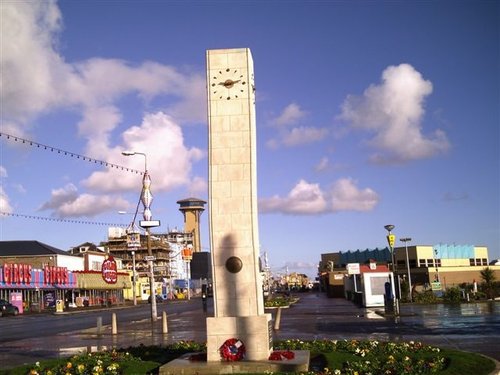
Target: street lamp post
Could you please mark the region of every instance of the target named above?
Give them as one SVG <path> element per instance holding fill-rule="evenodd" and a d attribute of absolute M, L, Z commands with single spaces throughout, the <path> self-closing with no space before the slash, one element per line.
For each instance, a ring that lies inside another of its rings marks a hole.
<path fill-rule="evenodd" d="M 440 281 L 438 269 L 437 256 L 438 258 L 438 249 L 436 248 L 434 248 L 434 258 L 433 260 L 435 268 L 435 273 L 436 271 L 435 277 L 435 281 L 439 283 Z"/>
<path fill-rule="evenodd" d="M 405 243 L 406 259 L 407 270 L 409 287 L 409 299 L 411 303 L 412 301 L 412 286 L 410 269 L 409 260 L 408 250 L 408 246 L 407 244 L 410 240 L 411 242 L 411 238 L 407 237 L 403 238 L 401 238 L 400 241 Z"/>
<path fill-rule="evenodd" d="M 127 156 L 140 155 L 144 156 L 145 163 L 143 179 L 143 184 L 141 198 L 144 207 L 143 216 L 144 220 L 140 222 L 140 226 L 146 230 L 147 240 L 147 247 L 148 255 L 147 259 L 149 267 L 150 299 L 151 297 L 151 318 L 152 324 L 157 318 L 157 307 L 156 300 L 153 262 L 154 258 L 151 247 L 151 235 L 150 228 L 159 226 L 160 222 L 157 220 L 152 220 L 152 214 L 150 208 L 153 197 L 150 190 L 151 180 L 147 168 L 147 157 L 145 153 L 132 151 L 123 151 L 121 155 Z"/>
<path fill-rule="evenodd" d="M 389 246 L 391 254 L 392 268 L 393 276 L 394 292 L 396 292 L 396 281 L 395 279 L 396 275 L 395 262 L 394 251 L 395 235 L 390 232 L 396 227 L 393 225 L 385 225 L 384 227 L 388 232 L 387 239 Z M 399 301 L 396 294 L 395 294 L 394 299 L 394 311 L 395 315 L 399 315 Z"/>
<path fill-rule="evenodd" d="M 131 253 L 132 255 L 133 269 L 132 267 L 133 275 L 133 282 L 132 280 L 133 288 L 133 305 L 135 306 L 137 305 L 136 286 L 136 270 L 135 257 L 135 253 L 134 249 Z"/>

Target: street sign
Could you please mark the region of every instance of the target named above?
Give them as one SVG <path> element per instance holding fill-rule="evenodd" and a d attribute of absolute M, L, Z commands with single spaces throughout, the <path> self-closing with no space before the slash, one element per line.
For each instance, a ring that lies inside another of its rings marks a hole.
<path fill-rule="evenodd" d="M 155 261 L 156 259 L 156 257 L 154 256 L 146 256 L 143 258 L 147 261 Z"/>
<path fill-rule="evenodd" d="M 347 268 L 346 266 L 349 275 L 358 274 L 360 274 L 360 264 L 358 263 L 351 263 L 347 264 Z"/>
<path fill-rule="evenodd" d="M 143 228 L 149 228 L 156 227 L 160 226 L 160 221 L 158 220 L 141 220 L 139 223 L 139 225 Z"/>
<path fill-rule="evenodd" d="M 433 291 L 437 291 L 442 290 L 441 283 L 439 282 L 431 282 L 431 288 Z"/>
<path fill-rule="evenodd" d="M 395 236 L 394 234 L 390 234 L 387 236 L 387 240 L 390 247 L 393 248 L 395 243 Z"/>

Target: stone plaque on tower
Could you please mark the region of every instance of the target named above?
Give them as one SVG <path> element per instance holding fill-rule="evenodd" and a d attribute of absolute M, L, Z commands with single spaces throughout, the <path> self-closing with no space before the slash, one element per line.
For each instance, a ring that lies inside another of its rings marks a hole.
<path fill-rule="evenodd" d="M 209 219 L 214 295 L 214 317 L 207 318 L 207 361 L 222 361 L 220 349 L 228 341 L 233 343 L 233 349 L 244 349 L 246 360 L 266 360 L 272 350 L 271 315 L 264 313 L 262 279 L 259 269 L 259 243 L 257 202 L 255 93 L 252 56 L 249 49 L 207 50 L 207 71 L 209 150 Z"/>

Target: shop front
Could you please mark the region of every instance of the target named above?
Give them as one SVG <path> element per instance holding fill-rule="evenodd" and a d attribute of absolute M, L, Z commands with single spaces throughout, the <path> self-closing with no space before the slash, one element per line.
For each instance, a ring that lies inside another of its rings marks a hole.
<path fill-rule="evenodd" d="M 42 269 L 33 268 L 31 264 L 17 263 L 4 263 L 0 268 L 0 299 L 5 299 L 18 307 L 20 313 L 31 311 L 39 312 L 45 309 L 55 308 L 57 301 L 64 301 L 76 286 L 76 275 L 65 267 L 47 266 Z"/>
<path fill-rule="evenodd" d="M 19 313 L 28 312 L 40 312 L 47 309 L 53 309 L 57 311 L 70 308 L 90 306 L 106 306 L 124 303 L 124 290 L 131 288 L 131 281 L 128 272 L 117 272 L 116 260 L 109 256 L 103 263 L 101 271 L 69 271 L 66 267 L 48 266 L 38 269 L 29 264 L 19 263 L 5 263 L 0 266 L 0 298 L 8 301 L 18 307 Z"/>
<path fill-rule="evenodd" d="M 124 290 L 132 288 L 130 276 L 128 272 L 118 272 L 116 262 L 112 256 L 108 256 L 108 258 L 103 262 L 101 271 L 74 271 L 77 276 L 77 289 L 74 293 L 74 302 L 76 307 L 91 306 L 109 306 L 124 303 Z"/>
<path fill-rule="evenodd" d="M 124 302 L 124 289 L 128 289 L 132 287 L 130 278 L 127 272 L 122 272 L 117 274 L 117 282 L 112 284 L 107 283 L 102 277 L 101 271 L 74 271 L 77 276 L 77 286 L 74 292 L 74 302 L 76 307 L 91 306 L 107 306 L 125 303 Z"/>

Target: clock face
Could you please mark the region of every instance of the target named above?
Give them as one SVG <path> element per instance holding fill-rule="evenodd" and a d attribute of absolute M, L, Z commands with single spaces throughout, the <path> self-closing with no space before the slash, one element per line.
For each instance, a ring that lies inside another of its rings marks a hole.
<path fill-rule="evenodd" d="M 211 91 L 214 96 L 219 99 L 227 99 L 225 100 L 237 99 L 242 96 L 242 95 L 246 90 L 247 83 L 242 73 L 236 69 L 227 68 L 222 70 L 216 71 L 212 76 L 210 85 Z"/>

